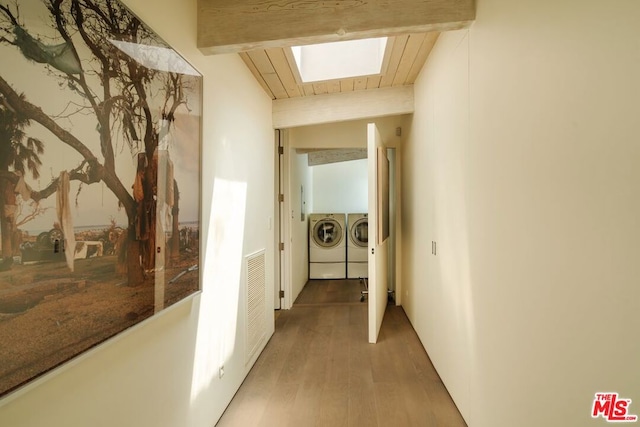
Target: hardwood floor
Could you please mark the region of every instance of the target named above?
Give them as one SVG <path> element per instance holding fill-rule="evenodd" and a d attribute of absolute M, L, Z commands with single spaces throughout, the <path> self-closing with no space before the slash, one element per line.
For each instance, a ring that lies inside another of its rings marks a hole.
<path fill-rule="evenodd" d="M 276 332 L 244 382 L 217 425 L 221 427 L 278 426 L 367 426 L 425 426 L 457 427 L 466 425 L 433 367 L 401 307 L 388 306 L 377 345 L 367 343 L 367 304 L 359 302 L 361 287 L 356 279 L 355 284 L 350 281 L 310 281 L 291 310 L 280 312 L 276 322 Z M 332 296 L 319 293 L 324 286 Z M 335 289 L 339 283 L 350 288 Z"/>
<path fill-rule="evenodd" d="M 346 279 L 344 280 L 309 280 L 294 303 L 295 306 L 311 305 L 343 304 L 360 303 L 361 291 L 365 288 L 359 279 Z"/>

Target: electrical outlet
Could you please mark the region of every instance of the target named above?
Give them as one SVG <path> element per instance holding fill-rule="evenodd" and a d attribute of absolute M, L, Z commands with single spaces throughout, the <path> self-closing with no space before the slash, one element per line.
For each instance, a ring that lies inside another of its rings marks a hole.
<path fill-rule="evenodd" d="M 221 380 L 224 375 L 224 365 L 219 367 L 219 377 Z"/>

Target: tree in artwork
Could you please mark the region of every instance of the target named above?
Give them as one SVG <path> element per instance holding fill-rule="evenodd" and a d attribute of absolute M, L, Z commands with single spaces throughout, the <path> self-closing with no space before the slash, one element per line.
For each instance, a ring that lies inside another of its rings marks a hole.
<path fill-rule="evenodd" d="M 23 2 L 0 3 L 0 42 L 13 47 L 34 67 L 42 68 L 51 84 L 72 95 L 66 112 L 54 114 L 44 111 L 38 100 L 25 96 L 21 88 L 6 79 L 0 67 L 0 111 L 2 115 L 0 149 L 4 150 L 0 159 L 0 189 L 6 190 L 0 196 L 3 204 L 13 203 L 11 194 L 19 180 L 28 172 L 34 179 L 38 177 L 39 156 L 45 148 L 50 153 L 59 143 L 71 148 L 79 155 L 77 162 L 66 169 L 70 180 L 90 186 L 100 183 L 115 195 L 127 218 L 126 240 L 122 246 L 121 268 L 126 271 L 130 284 L 142 283 L 155 265 L 157 256 L 165 256 L 169 263 L 179 249 L 179 182 L 172 177 L 172 161 L 168 156 L 164 140 L 174 126 L 177 111 L 189 111 L 189 88 L 199 83 L 170 64 L 166 70 L 149 66 L 165 48 L 156 36 L 118 1 L 68 0 L 43 0 L 46 27 L 39 33 L 27 28 L 21 16 Z M 93 117 L 99 142 L 99 152 L 91 148 L 85 136 L 64 125 L 76 116 Z M 135 180 L 126 183 L 119 175 L 117 157 L 127 150 L 136 163 Z M 166 223 L 172 237 L 166 246 L 167 254 L 158 255 L 158 214 L 172 219 Z M 54 195 L 61 179 L 53 174 L 51 182 L 42 189 L 30 191 L 32 199 L 41 200 Z M 24 129 L 35 123 L 46 129 L 51 137 L 44 142 L 27 136 Z M 3 254 L 12 252 L 9 235 L 12 225 L 2 217 Z M 156 46 L 156 50 L 138 50 L 136 58 L 129 50 L 138 46 Z"/>

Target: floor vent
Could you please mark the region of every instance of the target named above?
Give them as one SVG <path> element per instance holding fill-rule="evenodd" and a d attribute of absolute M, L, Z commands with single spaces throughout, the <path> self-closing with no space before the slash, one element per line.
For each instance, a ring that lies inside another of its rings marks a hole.
<path fill-rule="evenodd" d="M 265 296 L 266 288 L 265 265 L 265 251 L 264 249 L 245 257 L 246 265 L 247 289 L 247 346 L 246 363 L 251 360 L 260 347 L 266 335 L 266 317 Z"/>

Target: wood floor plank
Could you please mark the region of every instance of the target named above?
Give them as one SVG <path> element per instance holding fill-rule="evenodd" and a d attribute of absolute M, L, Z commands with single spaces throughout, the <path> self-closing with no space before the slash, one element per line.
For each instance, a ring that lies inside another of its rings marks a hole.
<path fill-rule="evenodd" d="M 326 305 L 331 303 L 342 304 L 352 303 L 355 304 L 360 303 L 361 291 L 363 288 L 358 279 L 350 279 L 346 280 L 309 280 L 299 295 L 294 304 L 299 306 L 308 304 L 319 305 Z"/>
<path fill-rule="evenodd" d="M 466 423 L 460 414 L 444 385 L 441 381 L 423 381 L 421 384 L 425 390 L 432 407 L 432 410 L 436 425 L 440 426 L 461 427 L 466 427 Z"/>
<path fill-rule="evenodd" d="M 378 425 L 383 426 L 402 426 L 409 427 L 409 416 L 403 409 L 402 393 L 400 384 L 393 382 L 387 383 L 375 383 L 373 387 L 377 418 Z"/>
<path fill-rule="evenodd" d="M 364 339 L 368 342 L 367 330 L 368 320 L 368 313 L 365 306 L 365 311 L 357 307 L 359 306 L 355 306 L 350 308 L 349 313 L 349 319 L 350 331 L 357 335 L 360 333 L 364 333 Z"/>
<path fill-rule="evenodd" d="M 378 420 L 377 407 L 375 403 L 373 385 L 370 386 L 358 387 L 349 386 L 348 407 L 348 427 L 378 427 Z"/>
<path fill-rule="evenodd" d="M 316 425 L 324 427 L 339 427 L 348 425 L 348 401 L 349 393 L 347 387 L 333 386 L 326 386 L 323 390 L 321 399 L 319 403 L 320 407 L 322 408 L 318 422 Z"/>
<path fill-rule="evenodd" d="M 355 387 L 372 386 L 374 382 L 372 363 L 369 351 L 361 346 L 355 346 L 350 346 L 348 380 L 350 387 Z M 372 345 L 367 343 L 364 345 Z"/>
<path fill-rule="evenodd" d="M 360 285 L 357 281 L 310 281 L 301 294 L 303 304 L 297 301 L 292 309 L 280 311 L 276 323 L 276 331 L 217 425 L 225 427 L 268 426 L 319 426 L 380 427 L 392 426 L 449 427 L 466 427 L 464 421 L 430 361 L 428 356 L 401 307 L 388 306 L 377 344 L 369 344 L 367 334 L 368 308 L 366 303 L 359 303 Z M 350 302 L 353 298 L 358 298 L 358 303 Z"/>
<path fill-rule="evenodd" d="M 262 381 L 275 384 L 280 376 L 290 352 L 296 343 L 296 339 L 299 328 L 299 324 L 292 322 L 287 323 L 281 322 L 281 326 L 277 330 L 272 337 L 268 345 L 263 352 L 250 372 L 247 379 L 258 382 Z"/>
<path fill-rule="evenodd" d="M 432 411 L 433 407 L 424 388 L 419 379 L 414 379 L 402 382 L 402 403 L 404 410 L 408 416 L 408 425 L 413 426 L 438 426 L 437 421 Z"/>
<path fill-rule="evenodd" d="M 298 390 L 290 416 L 283 424 L 289 427 L 296 427 L 309 425 L 313 425 L 309 420 L 319 420 L 322 409 L 318 403 L 321 401 L 324 384 L 302 384 Z"/>
<path fill-rule="evenodd" d="M 278 384 L 294 383 L 298 383 L 304 371 L 305 365 L 309 352 L 309 345 L 311 338 L 309 334 L 305 333 L 304 328 L 300 328 L 300 331 L 295 335 L 296 339 L 296 345 L 293 346 L 285 359 L 283 367 L 278 377 Z"/>
<path fill-rule="evenodd" d="M 328 381 L 327 372 L 327 360 L 320 355 L 316 354 L 307 358 L 305 365 L 305 368 L 300 378 L 302 383 L 306 385 L 313 384 L 321 386 L 326 385 Z"/>
<path fill-rule="evenodd" d="M 398 375 L 397 368 L 398 361 L 392 359 L 391 354 L 384 344 L 384 340 L 380 339 L 381 332 L 378 343 L 370 348 L 370 353 L 372 372 L 373 381 L 377 383 L 384 382 L 393 382 Z"/>
<path fill-rule="evenodd" d="M 249 425 L 257 425 L 261 427 L 271 427 L 278 424 L 280 420 L 287 419 L 291 414 L 297 393 L 299 388 L 299 384 L 283 384 L 275 388 L 267 404 L 267 406 L 258 424 L 246 424 Z"/>
<path fill-rule="evenodd" d="M 327 352 L 324 356 L 327 360 L 327 380 L 332 385 L 340 385 L 347 388 L 349 381 L 349 373 L 350 341 L 349 332 L 346 325 L 337 325 L 333 327 L 332 337 L 328 347 Z"/>
<path fill-rule="evenodd" d="M 220 427 L 230 427 L 254 425 L 261 419 L 266 409 L 273 390 L 273 386 L 253 381 L 251 387 L 241 387 L 225 411 L 217 426 Z"/>

